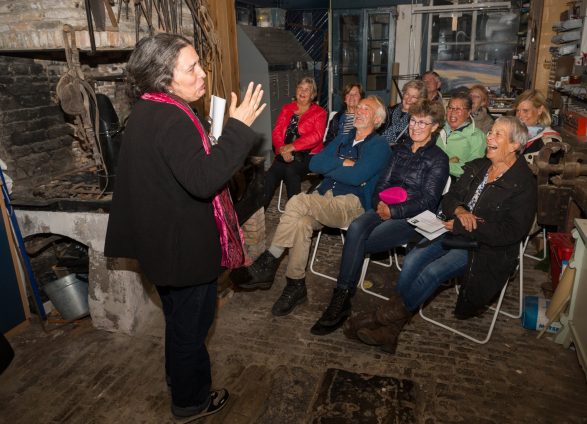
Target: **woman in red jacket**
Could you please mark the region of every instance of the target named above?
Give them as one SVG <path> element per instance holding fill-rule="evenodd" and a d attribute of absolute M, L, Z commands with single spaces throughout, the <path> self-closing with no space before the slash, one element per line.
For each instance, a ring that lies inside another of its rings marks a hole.
<path fill-rule="evenodd" d="M 322 142 L 326 127 L 327 115 L 325 110 L 313 102 L 317 92 L 316 84 L 313 78 L 305 77 L 297 84 L 295 100 L 283 106 L 272 132 L 272 140 L 275 156 L 274 162 L 266 173 L 265 180 L 264 206 L 267 210 L 278 184 L 283 180 L 286 187 L 288 199 L 301 192 L 301 180 L 309 171 L 308 167 L 310 156 L 322 150 L 323 146 Z"/>

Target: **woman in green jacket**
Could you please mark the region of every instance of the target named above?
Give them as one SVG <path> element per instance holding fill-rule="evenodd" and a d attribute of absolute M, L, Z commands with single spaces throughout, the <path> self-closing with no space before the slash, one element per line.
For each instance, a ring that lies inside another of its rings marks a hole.
<path fill-rule="evenodd" d="M 436 142 L 439 147 L 446 153 L 449 158 L 450 175 L 455 178 L 459 177 L 464 173 L 462 168 L 465 163 L 477 158 L 484 157 L 486 148 L 486 137 L 481 130 L 475 127 L 475 123 L 470 118 L 472 103 L 470 98 L 466 92 L 458 92 L 452 95 L 447 108 L 447 114 L 446 123 L 443 129 L 441 130 Z"/>

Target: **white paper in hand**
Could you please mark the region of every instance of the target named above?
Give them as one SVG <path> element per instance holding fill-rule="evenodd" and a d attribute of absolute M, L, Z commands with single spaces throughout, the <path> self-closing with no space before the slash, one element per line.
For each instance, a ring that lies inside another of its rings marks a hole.
<path fill-rule="evenodd" d="M 212 119 L 211 135 L 217 140 L 218 140 L 222 132 L 223 123 L 226 104 L 226 99 L 217 96 L 211 95 L 210 115 Z"/>
<path fill-rule="evenodd" d="M 430 211 L 426 210 L 418 215 L 407 220 L 412 225 L 416 226 L 416 231 L 426 237 L 427 239 L 432 240 L 436 238 L 442 234 L 448 231 L 444 226 L 443 221 L 438 218 L 435 214 Z"/>

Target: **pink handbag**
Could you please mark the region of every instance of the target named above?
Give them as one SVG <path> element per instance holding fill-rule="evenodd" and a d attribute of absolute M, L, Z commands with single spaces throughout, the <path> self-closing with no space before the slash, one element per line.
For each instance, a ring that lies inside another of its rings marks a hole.
<path fill-rule="evenodd" d="M 407 192 L 404 188 L 400 187 L 390 187 L 380 192 L 379 195 L 380 200 L 389 205 L 392 204 L 396 204 L 401 203 L 407 200 L 408 196 Z"/>

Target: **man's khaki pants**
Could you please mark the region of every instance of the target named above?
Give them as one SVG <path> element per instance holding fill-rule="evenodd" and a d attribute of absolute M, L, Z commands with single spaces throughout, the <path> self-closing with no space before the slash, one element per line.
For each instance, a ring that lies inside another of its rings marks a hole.
<path fill-rule="evenodd" d="M 356 218 L 365 212 L 358 197 L 352 194 L 333 196 L 329 189 L 323 196 L 316 191 L 310 194 L 301 193 L 291 198 L 287 203 L 272 241 L 272 245 L 284 248 L 289 248 L 289 255 L 286 273 L 286 277 L 294 279 L 300 279 L 305 277 L 305 270 L 307 265 L 313 232 L 325 226 L 337 228 L 346 227 Z"/>

